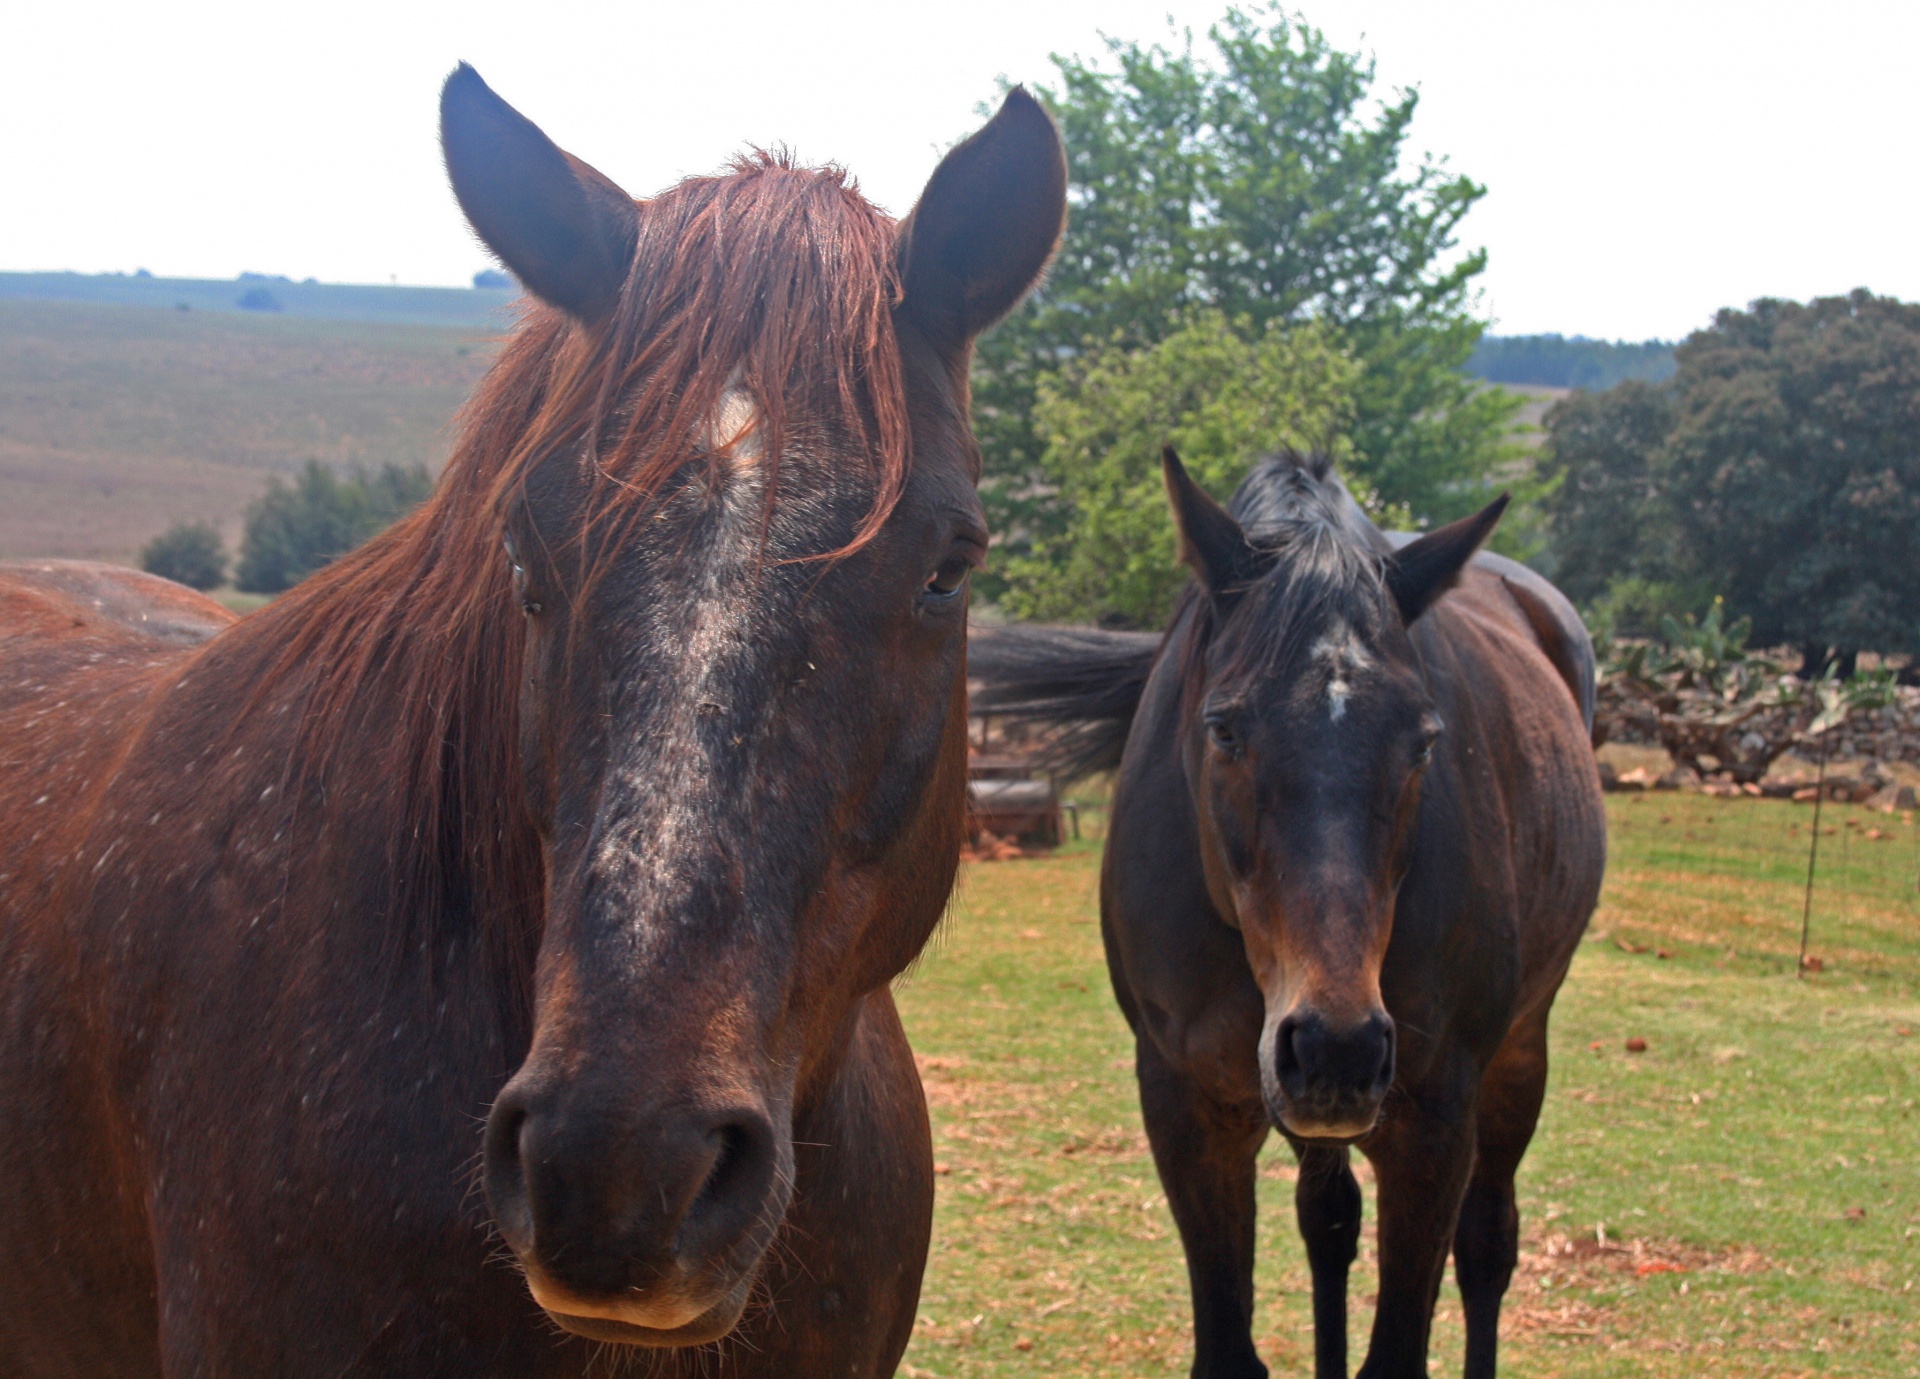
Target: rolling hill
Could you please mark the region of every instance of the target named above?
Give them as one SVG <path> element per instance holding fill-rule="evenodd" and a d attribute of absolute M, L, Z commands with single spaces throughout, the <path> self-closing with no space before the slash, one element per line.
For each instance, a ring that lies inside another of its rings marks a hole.
<path fill-rule="evenodd" d="M 251 273 L 232 280 L 165 278 L 143 273 L 83 274 L 67 272 L 0 272 L 0 300 L 19 299 L 71 301 L 171 309 L 184 312 L 253 313 L 452 327 L 477 330 L 498 330 L 510 325 L 512 304 L 519 293 L 514 287 L 456 288 L 295 281 L 283 276 Z"/>
<path fill-rule="evenodd" d="M 0 558 L 55 556 L 131 561 L 145 541 L 178 520 L 205 518 L 236 544 L 243 514 L 273 474 L 289 474 L 310 458 L 338 466 L 421 462 L 436 470 L 450 446 L 452 419 L 511 323 L 512 288 L 426 288 L 298 282 L 255 274 L 224 281 L 62 273 L 0 273 Z M 1524 440 L 1537 443 L 1540 415 L 1571 386 L 1603 386 L 1621 376 L 1659 377 L 1672 368 L 1670 347 L 1548 337 L 1487 337 L 1469 371 L 1529 396 L 1521 421 Z"/>
<path fill-rule="evenodd" d="M 130 560 L 146 540 L 178 519 L 208 518 L 236 542 L 243 512 L 273 474 L 288 474 L 310 458 L 337 465 L 423 462 L 437 470 L 451 445 L 453 416 L 492 358 L 496 336 L 478 321 L 453 326 L 242 311 L 220 312 L 78 300 L 34 300 L 0 294 L 0 558 L 39 556 Z"/>

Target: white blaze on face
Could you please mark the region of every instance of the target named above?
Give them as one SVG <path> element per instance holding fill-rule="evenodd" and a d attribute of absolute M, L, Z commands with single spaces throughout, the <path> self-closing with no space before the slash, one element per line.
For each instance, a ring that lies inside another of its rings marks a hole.
<path fill-rule="evenodd" d="M 730 381 L 705 429 L 703 444 L 709 453 L 725 454 L 735 469 L 757 467 L 762 457 L 762 438 L 759 431 L 761 416 L 752 395 L 736 381 Z"/>
<path fill-rule="evenodd" d="M 697 749 L 701 716 L 730 710 L 743 680 L 760 592 L 767 486 L 760 412 L 749 391 L 731 381 L 704 426 L 698 442 L 708 453 L 723 456 L 711 486 L 703 491 L 698 537 L 685 547 L 686 582 L 676 590 L 685 602 L 656 610 L 670 625 L 662 639 L 677 650 L 682 665 L 671 698 L 660 702 L 647 736 L 656 749 L 645 756 L 628 783 L 631 791 L 666 802 L 642 837 L 617 830 L 604 841 L 598 861 L 601 869 L 626 872 L 640 881 L 642 894 L 670 895 L 676 858 L 714 826 L 703 806 L 714 769 L 708 753 Z M 636 914 L 635 939 L 643 951 L 650 941 L 643 914 Z"/>
<path fill-rule="evenodd" d="M 1314 662 L 1325 666 L 1327 675 L 1326 691 L 1331 721 L 1338 722 L 1344 717 L 1355 679 L 1373 666 L 1373 657 L 1360 642 L 1352 627 L 1343 621 L 1335 620 L 1326 632 L 1309 650 Z"/>

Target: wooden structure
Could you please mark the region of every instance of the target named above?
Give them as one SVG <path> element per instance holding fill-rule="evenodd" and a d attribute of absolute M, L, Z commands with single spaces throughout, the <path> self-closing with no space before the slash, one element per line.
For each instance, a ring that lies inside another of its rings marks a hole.
<path fill-rule="evenodd" d="M 977 753 L 969 758 L 969 832 L 976 842 L 985 833 L 1029 845 L 1056 847 L 1064 840 L 1062 803 L 1052 782 L 1038 776 L 1028 760 L 1018 756 Z"/>

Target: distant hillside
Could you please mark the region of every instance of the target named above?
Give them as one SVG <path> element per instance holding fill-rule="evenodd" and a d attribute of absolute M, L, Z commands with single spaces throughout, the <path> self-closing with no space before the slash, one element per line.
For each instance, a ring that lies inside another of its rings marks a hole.
<path fill-rule="evenodd" d="M 147 539 L 180 518 L 208 518 L 236 541 L 242 513 L 273 473 L 289 473 L 310 457 L 336 465 L 422 462 L 437 470 L 451 443 L 450 421 L 491 360 L 493 327 L 452 328 L 238 311 L 192 311 L 80 301 L 32 301 L 0 297 L 0 557 L 55 556 L 129 560 Z M 333 289 L 329 292 L 427 292 L 431 289 Z"/>
<path fill-rule="evenodd" d="M 238 313 L 453 327 L 497 332 L 511 325 L 510 305 L 519 294 L 515 288 L 446 288 L 297 282 L 281 277 L 249 273 L 236 280 L 178 279 L 126 274 L 26 273 L 0 273 L 0 300 L 69 301 L 171 309 L 189 312 Z"/>
<path fill-rule="evenodd" d="M 1599 391 L 1631 378 L 1662 382 L 1675 372 L 1672 343 L 1660 341 L 1618 342 L 1547 334 L 1524 336 L 1483 336 L 1468 365 L 1468 373 L 1494 383 Z"/>

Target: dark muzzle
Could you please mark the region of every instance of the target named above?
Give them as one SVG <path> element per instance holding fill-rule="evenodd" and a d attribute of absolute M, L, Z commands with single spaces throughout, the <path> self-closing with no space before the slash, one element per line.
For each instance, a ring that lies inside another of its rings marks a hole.
<path fill-rule="evenodd" d="M 501 1095 L 490 1115 L 485 1145 L 485 1182 L 494 1217 L 524 1268 L 536 1299 L 564 1327 L 600 1339 L 652 1345 L 695 1345 L 727 1333 L 738 1319 L 759 1262 L 784 1212 L 791 1173 L 791 1143 L 762 1105 L 679 1103 L 641 1110 L 632 1105 L 632 1089 L 595 1089 L 575 1080 L 550 1082 L 522 1071 Z"/>
<path fill-rule="evenodd" d="M 1267 1088 L 1270 1114 L 1280 1126 L 1303 1139 L 1352 1139 L 1371 1130 L 1394 1076 L 1395 1036 L 1393 1022 L 1384 1010 L 1375 1010 L 1357 1022 L 1336 1025 L 1315 1010 L 1297 1010 L 1282 1019 L 1275 1030 Z"/>

